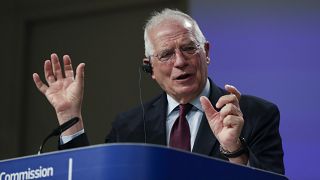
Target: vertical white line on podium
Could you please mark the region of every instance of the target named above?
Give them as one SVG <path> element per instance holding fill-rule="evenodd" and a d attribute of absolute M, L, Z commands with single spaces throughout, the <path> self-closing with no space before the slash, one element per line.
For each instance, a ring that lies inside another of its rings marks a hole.
<path fill-rule="evenodd" d="M 69 162 L 68 171 L 68 180 L 72 180 L 72 174 L 73 160 L 72 158 L 69 158 Z"/>

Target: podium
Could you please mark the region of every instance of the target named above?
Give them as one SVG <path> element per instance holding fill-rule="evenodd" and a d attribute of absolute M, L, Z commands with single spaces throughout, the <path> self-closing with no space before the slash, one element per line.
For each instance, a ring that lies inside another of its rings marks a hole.
<path fill-rule="evenodd" d="M 106 179 L 115 180 L 160 180 L 181 179 L 224 180 L 245 179 L 249 180 L 253 179 L 266 180 L 287 180 L 285 176 L 253 168 L 235 164 L 201 155 L 177 150 L 161 146 L 141 144 L 109 144 L 92 146 L 48 153 L 1 161 L 0 162 L 0 180 L 48 179 L 67 180 L 102 180 Z"/>

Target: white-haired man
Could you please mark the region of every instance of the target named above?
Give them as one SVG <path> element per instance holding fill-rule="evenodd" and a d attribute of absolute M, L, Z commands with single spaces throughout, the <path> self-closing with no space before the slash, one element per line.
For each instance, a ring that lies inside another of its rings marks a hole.
<path fill-rule="evenodd" d="M 178 148 L 227 160 L 231 162 L 247 165 L 279 173 L 284 174 L 282 142 L 279 132 L 279 112 L 277 107 L 271 103 L 255 97 L 242 95 L 236 88 L 230 85 L 226 85 L 224 90 L 216 86 L 208 77 L 208 66 L 210 62 L 209 53 L 209 45 L 197 24 L 190 16 L 179 11 L 166 9 L 159 13 L 155 13 L 146 24 L 144 36 L 145 40 L 145 59 L 143 59 L 143 67 L 159 85 L 164 92 L 147 103 L 143 105 L 144 111 L 139 107 L 118 115 L 113 124 L 111 131 L 106 138 L 106 142 L 144 142 L 169 146 L 174 148 Z M 75 79 L 69 56 L 65 55 L 63 59 L 65 78 L 56 53 L 52 54 L 51 59 L 44 62 L 45 76 L 48 86 L 44 84 L 36 73 L 33 75 L 34 81 L 39 90 L 44 94 L 56 110 L 60 125 L 73 117 L 80 117 L 80 122 L 63 133 L 60 149 L 89 145 L 84 129 L 81 114 L 81 108 L 83 89 L 84 64 L 82 63 L 77 66 Z"/>

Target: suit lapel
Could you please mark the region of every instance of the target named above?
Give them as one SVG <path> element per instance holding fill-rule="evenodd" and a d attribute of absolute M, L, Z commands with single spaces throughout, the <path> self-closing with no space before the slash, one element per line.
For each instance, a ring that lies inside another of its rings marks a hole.
<path fill-rule="evenodd" d="M 212 131 L 209 125 L 206 117 L 204 113 L 203 116 L 196 138 L 194 146 L 192 151 L 198 153 L 206 155 L 210 155 L 213 148 L 217 142 L 217 140 Z M 216 103 L 220 97 L 226 94 L 226 92 L 219 88 L 209 79 L 210 81 L 210 93 L 209 98 L 214 107 Z M 220 108 L 215 110 L 220 111 Z"/>
<path fill-rule="evenodd" d="M 167 100 L 166 95 L 167 94 L 163 93 L 162 94 L 146 111 L 147 112 L 145 117 L 146 121 L 146 131 L 147 143 L 163 145 L 166 145 L 166 124 L 167 104 Z"/>
<path fill-rule="evenodd" d="M 166 126 L 167 104 L 168 104 L 167 99 L 165 92 L 155 101 L 146 111 L 145 120 L 146 118 L 146 123 L 147 143 L 157 144 L 162 145 L 167 145 L 166 134 Z M 213 148 L 217 142 L 217 140 L 211 130 L 206 117 L 204 113 L 192 151 L 201 154 L 210 155 Z M 219 88 L 209 79 L 210 83 L 210 93 L 209 98 L 212 104 L 215 105 L 219 98 L 227 93 L 227 92 Z M 220 108 L 215 110 L 220 111 Z"/>

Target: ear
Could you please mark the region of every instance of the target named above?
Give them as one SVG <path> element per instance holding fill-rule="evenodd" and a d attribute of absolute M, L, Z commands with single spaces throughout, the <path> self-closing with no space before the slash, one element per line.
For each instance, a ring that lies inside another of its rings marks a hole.
<path fill-rule="evenodd" d="M 206 56 L 207 62 L 208 65 L 210 62 L 209 52 L 210 48 L 210 44 L 207 40 L 204 44 L 204 48 Z"/>
<path fill-rule="evenodd" d="M 150 59 L 146 57 L 145 58 L 144 57 L 142 61 L 144 61 L 141 63 L 146 64 L 150 64 L 149 60 Z"/>
<path fill-rule="evenodd" d="M 206 57 L 209 57 L 210 44 L 207 40 L 204 44 L 204 48 L 206 55 Z"/>

